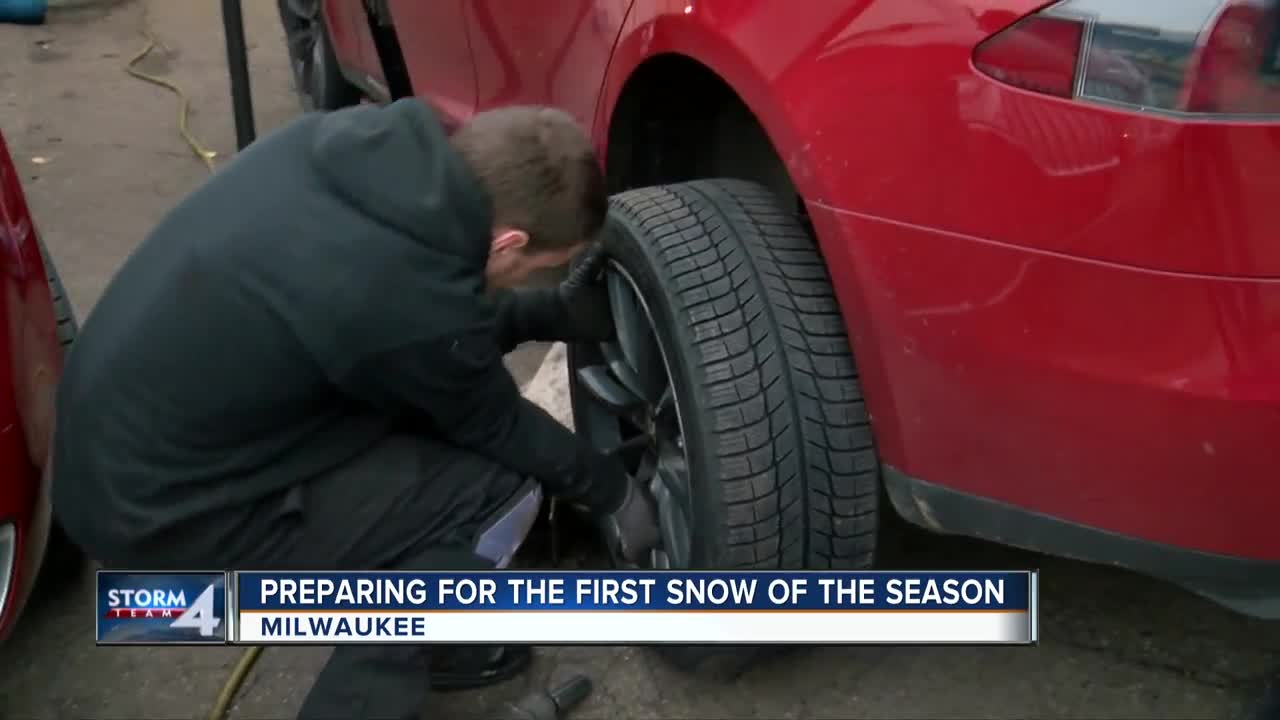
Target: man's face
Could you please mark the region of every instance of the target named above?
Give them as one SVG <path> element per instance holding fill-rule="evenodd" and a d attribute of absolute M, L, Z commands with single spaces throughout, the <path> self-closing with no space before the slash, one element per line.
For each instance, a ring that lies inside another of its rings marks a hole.
<path fill-rule="evenodd" d="M 486 268 L 486 282 L 490 289 L 517 287 L 524 284 L 531 275 L 539 271 L 565 266 L 581 251 L 587 246 L 586 242 L 563 249 L 549 250 L 529 250 L 527 233 L 518 230 L 500 229 L 495 231 Z"/>

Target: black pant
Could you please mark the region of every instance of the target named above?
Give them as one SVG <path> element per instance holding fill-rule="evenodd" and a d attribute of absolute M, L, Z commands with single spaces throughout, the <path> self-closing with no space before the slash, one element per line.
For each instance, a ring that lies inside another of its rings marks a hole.
<path fill-rule="evenodd" d="M 524 485 L 523 478 L 482 457 L 414 435 L 391 435 L 361 456 L 330 473 L 265 501 L 239 516 L 228 514 L 226 522 L 236 525 L 233 535 L 215 518 L 203 534 L 197 526 L 190 534 L 226 539 L 212 545 L 199 539 L 148 544 L 154 548 L 175 548 L 173 557 L 119 558 L 119 565 L 141 569 L 156 567 L 225 567 L 243 570 L 448 570 L 489 569 L 493 564 L 471 551 L 484 522 Z M 304 701 L 299 717 L 308 720 L 397 720 L 420 717 L 429 690 L 428 647 L 392 645 L 370 647 L 338 646 Z"/>

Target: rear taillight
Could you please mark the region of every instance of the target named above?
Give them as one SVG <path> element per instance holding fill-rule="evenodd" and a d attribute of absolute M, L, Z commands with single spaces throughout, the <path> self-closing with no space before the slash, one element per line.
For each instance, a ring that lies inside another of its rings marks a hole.
<path fill-rule="evenodd" d="M 1223 115 L 1270 119 L 1280 117 L 1280 0 L 1061 0 L 997 33 L 974 49 L 974 65 L 981 71 L 1005 83 L 1031 91 L 1080 100 L 1122 105 L 1139 109 L 1198 115 Z"/>

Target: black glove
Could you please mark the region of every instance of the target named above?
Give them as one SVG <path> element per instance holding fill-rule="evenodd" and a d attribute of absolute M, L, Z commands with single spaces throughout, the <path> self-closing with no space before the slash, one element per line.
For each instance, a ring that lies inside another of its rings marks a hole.
<path fill-rule="evenodd" d="M 637 562 L 660 541 L 656 512 L 651 502 L 628 473 L 620 458 L 592 451 L 583 460 L 583 471 L 578 485 L 567 499 L 587 512 L 597 523 L 613 549 L 630 562 Z"/>
<path fill-rule="evenodd" d="M 496 339 L 503 353 L 509 352 L 522 343 L 531 341 L 602 342 L 614 337 L 614 327 L 606 288 L 601 273 L 606 259 L 602 247 L 597 243 L 586 250 L 576 261 L 564 281 L 556 287 L 504 289 L 493 292 L 496 314 Z"/>
<path fill-rule="evenodd" d="M 618 509 L 601 519 L 601 526 L 607 542 L 613 545 L 614 550 L 625 559 L 634 563 L 639 562 L 648 552 L 659 544 L 660 538 L 657 516 L 651 501 L 639 487 L 635 479 L 628 475 L 626 484 L 627 492 L 626 498 Z"/>
<path fill-rule="evenodd" d="M 614 337 L 614 327 L 607 290 L 603 278 L 606 255 L 602 244 L 598 242 L 593 244 L 577 258 L 567 277 L 557 288 L 557 294 L 569 326 L 564 334 L 566 338 L 584 342 L 603 342 Z"/>

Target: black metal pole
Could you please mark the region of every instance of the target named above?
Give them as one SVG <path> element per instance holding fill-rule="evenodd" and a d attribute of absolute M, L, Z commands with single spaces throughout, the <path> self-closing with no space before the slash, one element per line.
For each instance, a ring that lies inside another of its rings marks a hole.
<path fill-rule="evenodd" d="M 222 0 L 222 10 L 232 102 L 238 149 L 242 150 L 254 140 L 256 135 L 241 0 Z"/>

